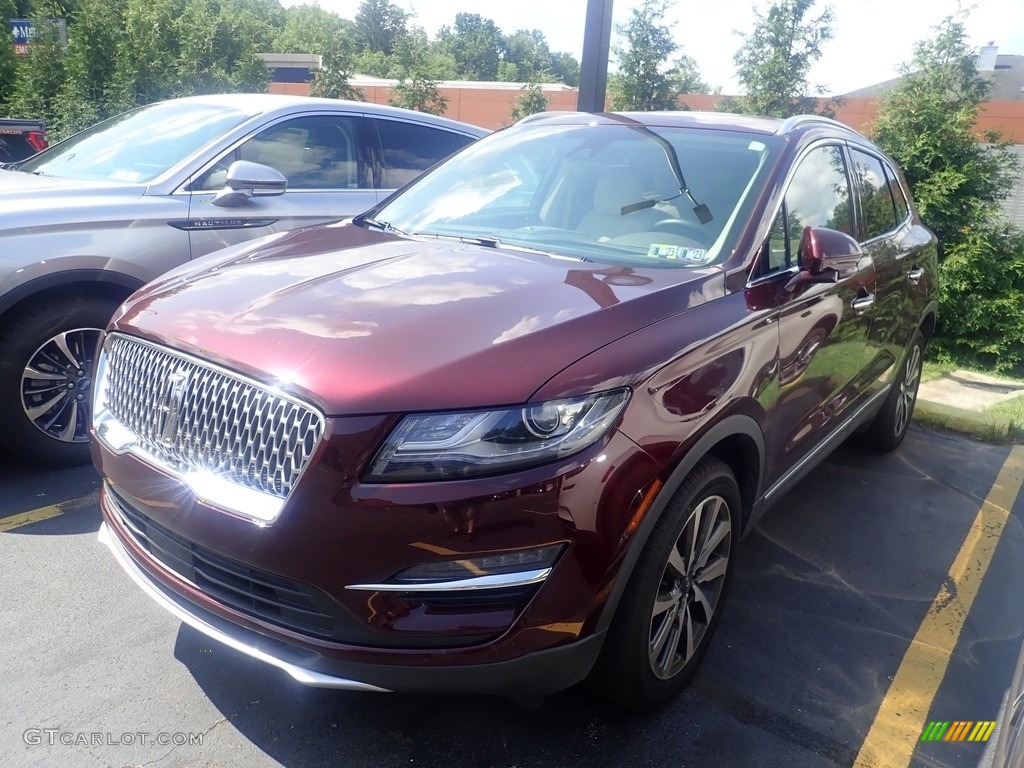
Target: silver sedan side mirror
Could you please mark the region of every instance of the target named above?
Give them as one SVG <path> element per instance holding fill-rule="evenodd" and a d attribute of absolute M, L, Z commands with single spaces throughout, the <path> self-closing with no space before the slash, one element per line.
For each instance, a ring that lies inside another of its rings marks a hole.
<path fill-rule="evenodd" d="M 222 207 L 236 207 L 245 203 L 248 199 L 259 196 L 274 196 L 284 194 L 288 182 L 281 173 L 272 167 L 249 161 L 239 160 L 232 163 L 228 170 L 225 187 L 216 194 L 212 204 Z"/>

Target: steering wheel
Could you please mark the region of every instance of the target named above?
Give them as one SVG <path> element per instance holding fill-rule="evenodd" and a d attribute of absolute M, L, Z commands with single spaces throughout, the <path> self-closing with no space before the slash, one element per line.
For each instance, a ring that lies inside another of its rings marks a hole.
<path fill-rule="evenodd" d="M 692 241 L 700 247 L 704 247 L 706 237 L 706 233 L 701 230 L 698 224 L 681 219 L 675 218 L 666 218 L 655 223 L 651 226 L 651 230 L 657 232 L 664 232 L 682 236 Z"/>

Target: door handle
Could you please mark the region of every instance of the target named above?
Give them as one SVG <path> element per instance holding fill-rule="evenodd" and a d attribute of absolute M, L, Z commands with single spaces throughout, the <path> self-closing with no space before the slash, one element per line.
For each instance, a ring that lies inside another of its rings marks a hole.
<path fill-rule="evenodd" d="M 875 303 L 875 297 L 872 293 L 865 296 L 855 298 L 852 302 L 851 306 L 858 314 L 862 314 L 868 310 Z"/>
<path fill-rule="evenodd" d="M 908 281 L 913 285 L 917 286 L 926 271 L 923 268 L 915 267 L 908 272 L 907 277 Z"/>

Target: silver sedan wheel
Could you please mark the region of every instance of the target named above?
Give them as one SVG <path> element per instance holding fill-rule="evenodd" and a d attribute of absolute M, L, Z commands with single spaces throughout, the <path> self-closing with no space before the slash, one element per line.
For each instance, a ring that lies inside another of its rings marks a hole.
<path fill-rule="evenodd" d="M 678 673 L 699 648 L 715 613 L 726 581 L 732 540 L 728 503 L 721 496 L 713 495 L 699 502 L 693 509 L 676 542 L 670 550 L 652 611 L 649 644 L 650 665 L 655 677 L 669 679 Z"/>
<path fill-rule="evenodd" d="M 86 442 L 91 403 L 91 393 L 98 345 L 102 331 L 97 328 L 79 328 L 60 333 L 46 342 L 34 352 L 24 369 L 21 379 L 21 401 L 24 412 L 33 425 L 49 437 L 63 442 L 74 443 Z"/>
<path fill-rule="evenodd" d="M 896 435 L 901 435 L 906 428 L 913 409 L 918 389 L 922 367 L 921 348 L 919 344 L 914 344 L 908 354 L 903 375 L 899 384 L 899 392 L 896 403 L 894 423 L 894 430 Z"/>

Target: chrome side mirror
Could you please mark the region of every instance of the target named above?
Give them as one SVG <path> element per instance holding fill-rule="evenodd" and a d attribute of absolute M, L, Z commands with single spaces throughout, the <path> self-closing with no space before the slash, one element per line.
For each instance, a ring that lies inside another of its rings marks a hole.
<path fill-rule="evenodd" d="M 232 163 L 228 170 L 225 186 L 214 196 L 213 204 L 222 207 L 238 207 L 251 198 L 261 196 L 276 196 L 284 193 L 287 186 L 287 180 L 280 172 L 270 166 L 243 160 L 239 160 Z"/>

